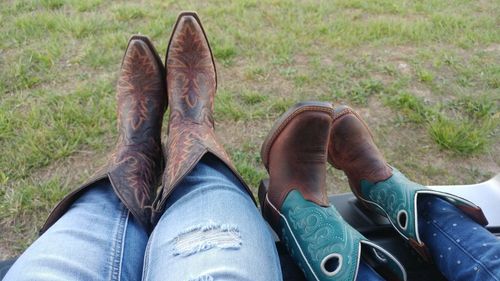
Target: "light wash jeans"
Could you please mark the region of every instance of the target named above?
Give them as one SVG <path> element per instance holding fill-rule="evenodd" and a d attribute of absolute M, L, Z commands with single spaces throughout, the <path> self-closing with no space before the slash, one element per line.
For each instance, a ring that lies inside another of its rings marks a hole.
<path fill-rule="evenodd" d="M 238 180 L 224 164 L 211 156 L 204 158 L 176 189 L 167 202 L 167 208 L 150 237 L 136 222 L 116 196 L 108 182 L 104 181 L 97 184 L 76 201 L 65 215 L 31 245 L 19 258 L 7 274 L 4 280 L 140 280 L 207 281 L 230 280 L 282 280 L 279 259 L 270 230 Z M 497 280 L 499 259 L 493 260 L 500 248 L 498 240 L 470 219 L 460 234 L 461 242 L 452 243 L 458 233 L 453 229 L 455 223 L 466 221 L 458 210 L 448 204 L 450 208 L 446 218 L 439 223 L 425 224 L 422 228 L 422 238 L 430 247 L 435 259 L 439 260 L 440 247 L 446 245 L 454 254 L 441 259 L 438 265 L 441 270 L 450 272 L 450 280 Z M 374 281 L 384 280 L 371 268 L 362 261 L 357 280 Z M 442 217 L 438 208 L 430 212 L 431 216 Z M 435 225 L 440 225 L 439 235 L 433 235 Z M 487 244 L 488 251 L 475 249 Z M 457 265 L 457 257 L 462 263 Z"/>
<path fill-rule="evenodd" d="M 205 157 L 176 189 L 167 202 L 167 208 L 150 237 L 139 226 L 113 192 L 108 182 L 104 182 L 93 187 L 75 202 L 68 212 L 30 246 L 19 258 L 7 274 L 4 280 L 62 280 L 174 280 L 185 281 L 232 280 L 265 281 L 282 279 L 279 261 L 273 238 L 269 229 L 254 204 L 237 179 L 224 164 L 212 157 Z"/>

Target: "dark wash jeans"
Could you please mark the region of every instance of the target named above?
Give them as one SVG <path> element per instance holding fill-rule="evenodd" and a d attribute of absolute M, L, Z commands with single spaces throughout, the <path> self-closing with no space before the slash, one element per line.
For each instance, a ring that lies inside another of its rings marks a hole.
<path fill-rule="evenodd" d="M 419 234 L 421 239 L 428 247 L 436 265 L 443 275 L 450 281 L 500 281 L 500 240 L 484 228 L 472 220 L 456 207 L 444 200 L 432 195 L 424 195 L 419 200 Z M 367 267 L 361 265 L 357 280 L 370 281 L 385 280 Z"/>
<path fill-rule="evenodd" d="M 424 243 L 428 246 L 434 261 L 441 272 L 449 281 L 489 281 L 491 280 L 500 281 L 500 240 L 484 228 L 475 222 L 462 212 L 451 204 L 444 200 L 434 196 L 423 196 L 419 202 L 419 220 L 420 236 Z"/>

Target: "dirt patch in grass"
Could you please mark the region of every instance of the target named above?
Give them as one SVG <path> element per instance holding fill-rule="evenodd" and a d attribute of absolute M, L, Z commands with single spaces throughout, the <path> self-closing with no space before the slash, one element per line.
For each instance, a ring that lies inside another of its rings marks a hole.
<path fill-rule="evenodd" d="M 248 144 L 258 147 L 260 150 L 260 147 L 271 128 L 273 124 L 273 119 L 263 119 L 265 120 L 251 121 L 238 121 L 234 122 L 228 121 L 216 122 L 216 134 L 225 147 L 229 147 L 236 148 L 240 146 L 248 146 Z"/>
<path fill-rule="evenodd" d="M 230 66 L 226 66 L 219 64 L 217 65 L 218 83 L 218 88 L 230 90 L 236 93 L 251 90 L 258 91 L 265 94 L 272 93 L 273 97 L 282 97 L 290 98 L 290 96 L 294 90 L 293 82 L 280 75 L 280 70 L 287 67 L 283 66 L 266 64 L 262 65 L 255 62 L 248 58 L 240 58 L 235 60 Z"/>
<path fill-rule="evenodd" d="M 17 256 L 18 255 L 18 251 L 15 251 L 12 246 L 7 239 L 6 240 L 2 240 L 0 243 L 0 260 L 6 260 Z"/>
<path fill-rule="evenodd" d="M 38 188 L 51 188 L 58 189 L 62 188 L 64 191 L 58 194 L 61 196 L 76 188 L 94 173 L 99 167 L 105 163 L 107 154 L 87 149 L 83 149 L 66 158 L 54 162 L 49 165 L 34 172 L 28 178 L 23 180 L 23 182 L 36 185 L 38 183 L 50 182 L 56 176 L 61 177 L 53 183 L 61 186 L 41 186 Z M 51 211 L 55 204 L 46 204 L 37 208 L 37 215 L 32 216 L 29 211 L 20 209 L 16 216 L 11 217 L 7 220 L 3 220 L 0 229 L 0 233 L 2 233 L 2 238 L 0 241 L 0 260 L 13 257 L 17 255 L 38 236 L 37 232 Z M 22 225 L 19 229 L 16 225 L 23 221 L 27 222 L 29 225 Z M 63 197 L 58 198 L 51 198 L 55 203 Z M 19 184 L 18 188 L 23 188 L 22 184 Z M 40 192 L 45 192 L 41 189 Z"/>
<path fill-rule="evenodd" d="M 103 165 L 105 164 L 109 153 L 114 145 L 114 142 L 110 142 L 108 152 L 99 152 L 89 149 L 82 149 L 68 157 L 52 163 L 48 166 L 41 169 L 32 174 L 31 178 L 42 181 L 45 181 L 49 179 L 55 174 L 64 175 L 68 185 L 77 188 L 76 185 L 86 177 L 90 177 L 94 173 Z"/>
<path fill-rule="evenodd" d="M 486 46 L 488 47 L 481 49 L 487 52 L 500 52 L 500 44 L 493 44 L 489 46 Z"/>

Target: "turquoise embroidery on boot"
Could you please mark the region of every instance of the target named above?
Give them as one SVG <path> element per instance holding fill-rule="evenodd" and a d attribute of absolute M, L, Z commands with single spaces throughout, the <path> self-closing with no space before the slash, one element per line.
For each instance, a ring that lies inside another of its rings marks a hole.
<path fill-rule="evenodd" d="M 305 274 L 308 280 L 339 280 L 352 281 L 356 276 L 360 254 L 360 241 L 365 239 L 362 235 L 345 222 L 333 206 L 322 207 L 304 199 L 299 191 L 293 190 L 287 196 L 282 206 L 281 233 L 282 239 L 291 255 Z M 329 260 L 324 267 L 325 262 Z"/>
<path fill-rule="evenodd" d="M 345 221 L 333 206 L 323 207 L 305 199 L 299 191 L 292 190 L 285 199 L 280 211 L 280 237 L 292 257 L 304 273 L 308 281 L 355 281 L 361 255 L 366 256 L 369 260 L 378 261 L 378 266 L 383 267 L 391 271 L 402 280 L 406 280 L 406 272 L 403 267 L 395 257 L 384 249 L 368 240 Z M 384 257 L 382 262 L 380 255 Z"/>
<path fill-rule="evenodd" d="M 417 191 L 425 189 L 425 187 L 408 179 L 400 172 L 393 167 L 393 174 L 389 179 L 374 184 L 364 180 L 361 181 L 361 192 L 366 200 L 377 204 L 378 211 L 383 215 L 387 217 L 400 233 L 404 234 L 405 237 L 410 237 L 418 240 L 417 238 L 415 222 L 415 196 Z"/>
<path fill-rule="evenodd" d="M 479 209 L 475 204 L 463 198 L 450 194 L 430 189 L 424 186 L 409 180 L 400 172 L 396 168 L 392 168 L 393 172 L 392 176 L 386 180 L 374 184 L 364 180 L 361 181 L 361 191 L 363 199 L 371 203 L 377 211 L 388 218 L 399 233 L 406 238 L 412 238 L 421 243 L 418 233 L 417 210 L 416 206 L 418 195 L 423 194 L 438 196 L 448 201 L 456 206 L 468 206 L 472 208 Z"/>

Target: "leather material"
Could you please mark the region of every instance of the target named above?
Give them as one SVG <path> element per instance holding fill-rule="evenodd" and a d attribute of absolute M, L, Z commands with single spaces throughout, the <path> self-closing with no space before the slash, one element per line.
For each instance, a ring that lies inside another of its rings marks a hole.
<path fill-rule="evenodd" d="M 344 171 L 354 186 L 355 191 L 359 190 L 359 184 L 360 180 L 365 179 L 374 182 L 386 179 L 392 175 L 391 170 L 381 153 L 375 144 L 371 133 L 368 127 L 359 115 L 350 108 L 346 106 L 340 106 L 335 108 L 334 113 L 334 119 L 330 135 L 330 143 L 328 147 L 328 161 L 335 167 Z"/>
<path fill-rule="evenodd" d="M 301 103 L 287 111 L 276 123 L 272 129 L 262 147 L 262 158 L 270 176 L 269 201 L 279 210 L 285 198 L 291 190 L 296 189 L 307 199 L 321 206 L 328 206 L 329 204 L 326 192 L 326 149 L 328 142 L 328 135 L 332 119 L 332 106 L 327 103 Z M 265 201 L 262 208 L 265 215 L 272 221 L 271 225 L 276 225 L 279 220 L 278 215 L 268 208 Z"/>
<path fill-rule="evenodd" d="M 156 196 L 156 189 L 160 182 L 164 164 L 161 142 L 161 129 L 163 116 L 167 106 L 163 64 L 152 44 L 147 37 L 135 35 L 131 38 L 123 58 L 117 86 L 118 140 L 114 150 L 105 166 L 98 171 L 90 180 L 64 198 L 55 208 L 42 228 L 41 233 L 45 231 L 62 216 L 75 200 L 88 188 L 98 181 L 109 179 L 114 191 L 123 203 L 137 220 L 142 225 L 149 231 L 152 227 L 150 220 L 152 209 L 152 204 Z"/>
<path fill-rule="evenodd" d="M 333 110 L 330 104 L 315 102 L 299 103 L 289 110 L 278 120 L 266 139 L 262 148 L 262 158 L 270 176 L 269 182 L 262 181 L 259 196 L 263 214 L 283 242 L 292 257 L 302 270 L 308 280 L 339 280 L 352 281 L 356 279 L 361 255 L 369 257 L 374 254 L 373 248 L 386 257 L 385 265 L 390 264 L 396 267 L 385 266 L 392 276 L 398 276 L 397 280 L 407 280 L 404 268 L 390 253 L 368 241 L 357 231 L 345 222 L 335 208 L 331 206 L 326 195 L 326 156 Z M 377 259 L 372 258 L 375 264 Z"/>
<path fill-rule="evenodd" d="M 225 151 L 215 137 L 213 111 L 217 83 L 215 65 L 210 47 L 198 16 L 191 12 L 184 12 L 179 15 L 170 40 L 166 56 L 166 76 L 168 97 L 170 108 L 167 148 L 167 158 L 165 171 L 163 177 L 163 185 L 155 204 L 155 214 L 152 220 L 154 224 L 163 211 L 166 200 L 178 184 L 195 166 L 206 153 L 210 153 L 216 156 L 223 162 L 237 175 L 249 194 L 253 198 L 251 191 L 237 172 Z"/>
<path fill-rule="evenodd" d="M 280 211 L 283 216 L 280 224 L 282 241 L 286 246 L 290 254 L 304 272 L 308 280 L 355 280 L 360 258 L 360 240 L 365 238 L 360 233 L 353 229 L 345 222 L 337 211 L 333 206 L 325 207 L 320 206 L 304 199 L 298 191 L 292 190 L 288 195 L 284 202 Z M 327 260 L 330 255 L 336 255 L 332 258 L 338 262 L 338 266 L 326 270 L 322 264 L 323 260 Z"/>
<path fill-rule="evenodd" d="M 383 156 L 375 144 L 369 128 L 360 116 L 350 108 L 346 106 L 340 106 L 334 110 L 334 119 L 331 130 L 328 151 L 328 160 L 335 168 L 343 170 L 347 176 L 351 189 L 364 207 L 375 210 L 387 217 L 395 228 L 425 260 L 429 260 L 428 251 L 418 236 L 418 229 L 416 209 L 417 194 L 429 193 L 446 198 L 482 225 L 487 224 L 486 218 L 479 207 L 464 199 L 445 193 L 433 191 L 419 184 L 412 182 L 396 169 L 388 165 Z"/>
<path fill-rule="evenodd" d="M 361 255 L 365 255 L 374 260 L 376 252 L 379 257 L 383 257 L 382 265 L 400 280 L 406 280 L 406 272 L 400 263 L 390 253 L 370 242 L 356 230 L 346 223 L 338 212 L 333 206 L 323 207 L 307 200 L 296 190 L 292 190 L 284 201 L 280 212 L 282 217 L 280 223 L 282 240 L 294 260 L 302 270 L 308 280 L 319 280 L 324 281 L 331 280 L 354 281 L 357 276 Z"/>

